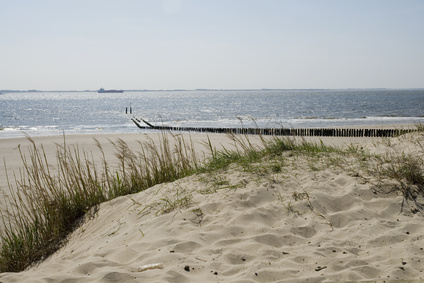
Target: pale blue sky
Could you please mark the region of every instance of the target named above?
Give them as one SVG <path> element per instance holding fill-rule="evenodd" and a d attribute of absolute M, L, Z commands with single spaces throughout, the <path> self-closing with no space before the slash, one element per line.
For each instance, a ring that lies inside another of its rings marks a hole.
<path fill-rule="evenodd" d="M 424 0 L 179 0 L 0 0 L 0 89 L 79 90 L 104 88 L 132 89 L 263 88 L 424 88 Z"/>

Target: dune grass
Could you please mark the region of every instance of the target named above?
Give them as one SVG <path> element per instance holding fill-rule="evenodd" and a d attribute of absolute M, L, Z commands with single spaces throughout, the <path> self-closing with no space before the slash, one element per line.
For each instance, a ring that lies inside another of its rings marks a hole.
<path fill-rule="evenodd" d="M 424 145 L 420 141 L 410 137 L 406 142 L 412 142 L 415 148 L 415 152 L 406 153 L 402 151 L 392 151 L 381 158 L 381 163 L 379 173 L 384 176 L 386 176 L 397 181 L 399 185 L 398 188 L 404 197 L 404 201 L 413 200 L 419 207 L 424 208 L 422 204 L 417 203 L 417 197 L 424 196 Z M 389 142 L 387 147 L 391 147 Z"/>
<path fill-rule="evenodd" d="M 118 167 L 113 171 L 107 162 L 101 145 L 97 142 L 98 147 L 103 156 L 103 162 L 100 166 L 94 160 L 93 156 L 77 147 L 66 146 L 66 138 L 63 145 L 57 145 L 56 164 L 52 166 L 46 155 L 42 145 L 38 146 L 33 140 L 29 139 L 28 157 L 20 150 L 23 166 L 19 176 L 14 177 L 16 186 L 9 185 L 11 194 L 3 198 L 2 202 L 7 211 L 2 213 L 1 217 L 5 228 L 1 235 L 0 260 L 0 272 L 16 272 L 24 269 L 33 263 L 44 259 L 62 246 L 67 237 L 79 224 L 83 216 L 95 210 L 96 206 L 103 202 L 120 196 L 138 192 L 146 189 L 156 184 L 173 181 L 193 173 L 199 165 L 199 161 L 194 151 L 191 143 L 184 140 L 179 136 L 170 136 L 162 133 L 159 145 L 151 141 L 140 143 L 140 151 L 133 152 L 123 140 L 113 142 L 119 162 Z"/>
<path fill-rule="evenodd" d="M 63 145 L 57 145 L 56 162 L 53 166 L 48 158 L 42 145 L 37 145 L 31 138 L 28 157 L 20 149 L 23 166 L 19 176 L 13 176 L 15 186 L 9 185 L 11 194 L 0 200 L 7 209 L 1 216 L 5 229 L 0 236 L 0 272 L 18 272 L 37 262 L 41 261 L 53 253 L 65 243 L 67 237 L 81 222 L 84 216 L 95 213 L 97 206 L 101 203 L 120 196 L 142 191 L 157 184 L 168 182 L 196 173 L 216 172 L 227 168 L 232 164 L 237 164 L 246 170 L 280 172 L 284 163 L 285 152 L 315 158 L 325 158 L 336 166 L 346 166 L 348 156 L 355 156 L 356 160 L 370 164 L 377 160 L 381 163 L 374 166 L 381 174 L 402 182 L 405 192 L 411 192 L 411 184 L 421 189 L 412 194 L 404 193 L 405 198 L 415 197 L 417 193 L 424 194 L 422 190 L 424 178 L 422 157 L 396 156 L 386 159 L 373 159 L 360 148 L 350 147 L 344 150 L 319 143 L 309 143 L 304 140 L 276 137 L 266 138 L 260 137 L 261 143 L 253 143 L 248 135 L 228 135 L 235 145 L 233 150 L 224 149 L 217 150 L 208 139 L 205 143 L 210 152 L 209 157 L 201 160 L 195 151 L 192 139 L 186 140 L 181 136 L 162 133 L 158 145 L 152 140 L 139 143 L 139 150 L 133 150 L 122 140 L 112 141 L 118 160 L 118 165 L 112 168 L 107 162 L 101 144 L 97 142 L 98 149 L 103 157 L 101 162 L 95 162 L 93 155 L 75 146 L 67 146 L 65 136 Z M 177 207 L 184 206 L 190 197 L 177 190 L 178 202 L 164 198 L 161 213 L 166 213 Z M 253 168 L 252 164 L 264 167 L 260 170 Z M 329 158 L 334 152 L 338 158 Z"/>

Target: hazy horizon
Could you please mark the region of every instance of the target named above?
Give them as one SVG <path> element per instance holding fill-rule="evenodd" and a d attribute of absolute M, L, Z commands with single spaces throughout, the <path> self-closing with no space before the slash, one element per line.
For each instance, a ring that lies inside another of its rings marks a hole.
<path fill-rule="evenodd" d="M 424 0 L 348 0 L 344 1 L 318 0 L 290 1 L 286 0 L 214 0 L 197 1 L 193 0 L 106 0 L 34 0 L 0 0 L 2 7 L 0 14 L 0 90 L 25 90 L 55 91 L 111 89 L 137 90 L 254 89 L 371 89 L 375 88 L 404 89 L 423 88 L 424 66 Z"/>
<path fill-rule="evenodd" d="M 203 88 L 195 89 L 122 89 L 118 89 L 128 92 L 137 91 L 144 92 L 159 91 L 157 92 L 166 91 L 276 91 L 280 90 L 285 91 L 303 91 L 301 90 L 310 91 L 320 91 L 327 90 L 331 91 L 344 90 L 346 91 L 351 90 L 404 90 L 424 90 L 424 87 L 412 88 L 392 88 L 377 87 L 373 88 L 296 88 L 292 89 L 288 88 L 276 88 L 278 89 L 262 88 L 255 89 L 243 88 L 219 89 L 207 89 Z M 0 88 L 0 92 L 97 92 L 99 89 L 87 89 L 83 90 L 79 89 L 70 89 L 66 90 L 54 89 L 27 89 L 29 90 L 21 89 L 9 89 L 1 90 Z"/>
<path fill-rule="evenodd" d="M 326 90 L 333 91 L 342 90 L 346 91 L 353 90 L 365 90 L 363 91 L 372 90 L 424 90 L 424 87 L 410 88 L 395 88 L 377 87 L 372 88 L 241 88 L 221 89 L 209 88 L 187 89 L 128 89 L 122 88 L 113 90 L 120 90 L 128 92 L 137 91 L 143 92 L 154 91 L 159 91 L 157 92 L 166 91 L 279 91 L 277 90 L 286 91 L 303 91 L 301 90 L 310 91 L 321 91 Z M 100 89 L 3 89 L 5 90 L 0 89 L 0 92 L 98 92 Z M 113 89 L 104 89 L 107 90 L 111 90 Z"/>

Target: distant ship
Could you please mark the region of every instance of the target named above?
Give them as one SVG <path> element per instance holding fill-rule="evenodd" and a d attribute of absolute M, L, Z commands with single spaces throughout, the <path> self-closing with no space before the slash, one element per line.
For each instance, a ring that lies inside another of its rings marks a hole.
<path fill-rule="evenodd" d="M 122 93 L 125 91 L 121 90 L 105 90 L 104 88 L 100 88 L 98 91 L 98 93 Z"/>

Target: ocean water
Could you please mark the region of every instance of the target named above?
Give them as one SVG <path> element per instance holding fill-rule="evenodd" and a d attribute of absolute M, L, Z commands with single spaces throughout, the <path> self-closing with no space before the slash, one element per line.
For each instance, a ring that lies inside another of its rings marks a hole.
<path fill-rule="evenodd" d="M 209 127 L 275 127 L 302 128 L 381 125 L 395 125 L 409 123 L 424 123 L 424 89 L 397 90 L 373 89 L 371 90 L 233 90 L 159 91 L 128 91 L 121 93 L 100 94 L 96 92 L 21 92 L 0 94 L 0 138 L 22 137 L 26 135 L 37 136 L 80 134 L 138 133 L 152 131 L 138 129 L 131 121 L 130 116 L 140 117 L 154 124 L 172 126 Z"/>

